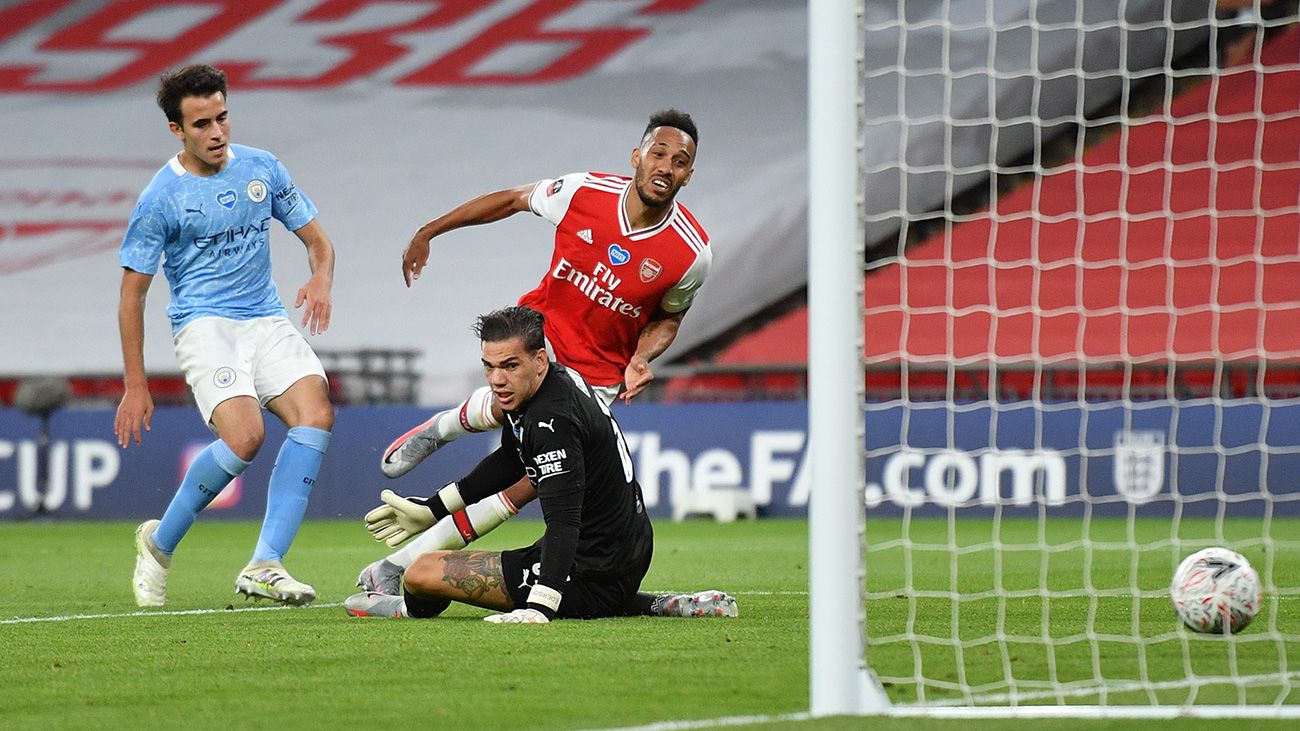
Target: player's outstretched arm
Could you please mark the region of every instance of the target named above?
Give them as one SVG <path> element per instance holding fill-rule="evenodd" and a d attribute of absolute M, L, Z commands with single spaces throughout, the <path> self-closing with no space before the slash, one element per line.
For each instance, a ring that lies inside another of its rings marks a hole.
<path fill-rule="evenodd" d="M 389 490 L 383 490 L 381 494 L 382 505 L 368 512 L 365 519 L 367 529 L 377 541 L 384 542 L 391 547 L 395 547 L 435 525 L 438 519 L 431 507 L 429 498 L 407 497 L 400 496 Z"/>
<path fill-rule="evenodd" d="M 381 492 L 382 504 L 365 515 L 366 528 L 376 540 L 395 547 L 430 528 L 439 521 L 483 499 L 511 487 L 525 475 L 517 454 L 500 447 L 486 457 L 467 475 L 459 481 L 450 483 L 428 498 L 402 497 L 389 490 Z"/>
<path fill-rule="evenodd" d="M 619 397 L 629 404 L 632 398 L 645 389 L 655 378 L 649 363 L 663 353 L 675 339 L 686 310 L 671 314 L 659 309 L 639 335 L 636 350 L 625 370 L 624 393 Z"/>
<path fill-rule="evenodd" d="M 430 241 L 435 237 L 465 226 L 490 223 L 529 209 L 528 198 L 535 184 L 529 184 L 496 191 L 479 196 L 426 223 L 417 230 L 403 253 L 402 270 L 406 286 L 410 287 L 413 281 L 419 279 L 428 261 L 430 250 Z"/>
<path fill-rule="evenodd" d="M 298 290 L 294 309 L 305 307 L 301 323 L 313 336 L 325 332 L 329 326 L 332 313 L 332 287 L 335 259 L 334 248 L 330 239 L 316 218 L 294 231 L 307 249 L 308 262 L 312 275 L 308 282 Z"/>
<path fill-rule="evenodd" d="M 114 425 L 114 433 L 120 446 L 126 448 L 133 439 L 136 444 L 141 444 L 142 431 L 149 431 L 154 408 L 143 363 L 143 315 L 147 291 L 152 280 L 152 276 L 124 268 L 120 292 L 119 315 L 119 326 L 124 365 L 124 394 L 117 410 Z"/>

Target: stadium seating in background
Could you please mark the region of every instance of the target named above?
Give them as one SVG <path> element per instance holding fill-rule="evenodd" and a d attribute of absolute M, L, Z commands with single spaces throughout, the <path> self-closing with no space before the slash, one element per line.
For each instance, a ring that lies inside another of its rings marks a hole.
<path fill-rule="evenodd" d="M 1066 165 L 1061 165 L 998 200 L 994 210 L 956 217 L 951 229 L 874 265 L 866 276 L 866 343 L 868 400 L 896 398 L 905 380 L 916 399 L 933 387 L 943 399 L 949 364 L 957 363 L 972 397 L 993 391 L 1010 398 L 1040 389 L 1044 399 L 1115 399 L 1130 367 L 1129 398 L 1267 393 L 1277 398 L 1300 395 L 1300 352 L 1293 347 L 1300 327 L 1300 262 L 1295 255 L 1300 235 L 1300 213 L 1295 206 L 1300 174 L 1300 71 L 1293 66 L 1300 48 L 1300 29 L 1293 27 L 1267 41 L 1258 70 L 1247 62 L 1181 91 L 1166 111 L 1137 117 Z M 711 366 L 675 370 L 661 389 L 668 400 L 710 393 L 717 397 L 751 397 L 769 380 L 800 390 L 807 357 L 808 310 L 802 306 L 722 349 Z M 999 360 L 999 383 L 989 386 L 987 360 Z M 1260 360 L 1270 361 L 1264 379 L 1256 378 Z M 1159 162 L 1173 155 L 1173 172 Z"/>

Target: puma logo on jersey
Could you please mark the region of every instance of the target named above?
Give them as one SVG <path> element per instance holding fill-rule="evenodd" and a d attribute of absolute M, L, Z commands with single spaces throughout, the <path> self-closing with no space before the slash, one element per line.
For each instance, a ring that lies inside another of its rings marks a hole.
<path fill-rule="evenodd" d="M 555 432 L 553 424 L 554 418 L 549 421 L 538 421 L 536 426 L 548 429 L 554 434 Z"/>
<path fill-rule="evenodd" d="M 204 215 L 203 208 L 201 204 L 196 208 L 190 208 L 186 207 L 184 211 L 188 214 L 192 214 L 196 213 L 200 215 Z"/>
<path fill-rule="evenodd" d="M 593 235 L 591 229 L 585 229 L 578 231 L 576 235 L 581 239 L 588 244 L 593 244 Z"/>

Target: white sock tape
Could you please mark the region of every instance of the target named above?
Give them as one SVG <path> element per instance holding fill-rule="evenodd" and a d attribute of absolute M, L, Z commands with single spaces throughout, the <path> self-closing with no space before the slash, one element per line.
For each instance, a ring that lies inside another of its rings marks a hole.
<path fill-rule="evenodd" d="M 527 600 L 528 604 L 535 604 L 547 607 L 553 611 L 557 611 L 562 598 L 561 592 L 540 584 L 535 584 L 530 591 Z"/>
<path fill-rule="evenodd" d="M 438 496 L 441 500 L 448 513 L 453 514 L 466 508 L 466 505 L 460 493 L 456 482 L 451 482 L 438 491 Z"/>

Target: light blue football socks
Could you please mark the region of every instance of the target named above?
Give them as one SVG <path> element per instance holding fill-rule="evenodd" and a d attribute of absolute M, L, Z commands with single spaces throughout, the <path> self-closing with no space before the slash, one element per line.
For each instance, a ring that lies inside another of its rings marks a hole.
<path fill-rule="evenodd" d="M 330 432 L 312 427 L 300 426 L 288 430 L 287 437 L 280 450 L 269 481 L 267 507 L 262 529 L 253 557 L 253 561 L 280 561 L 288 551 L 300 526 L 308 504 L 308 497 L 313 487 L 330 440 Z"/>
<path fill-rule="evenodd" d="M 153 544 L 165 554 L 171 555 L 198 515 L 222 490 L 233 478 L 241 474 L 251 464 L 236 456 L 222 440 L 218 439 L 202 450 L 192 462 L 152 537 Z"/>

